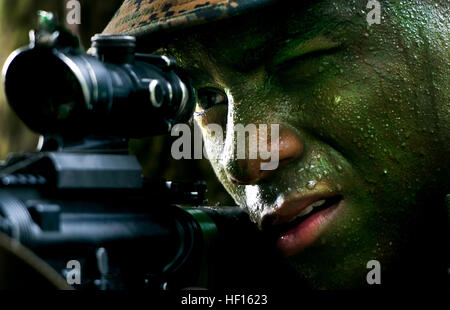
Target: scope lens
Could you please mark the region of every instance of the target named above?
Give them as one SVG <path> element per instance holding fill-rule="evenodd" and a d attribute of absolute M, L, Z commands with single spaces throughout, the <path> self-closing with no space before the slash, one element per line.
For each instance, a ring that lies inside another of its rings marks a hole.
<path fill-rule="evenodd" d="M 86 109 L 85 99 L 81 85 L 77 77 L 68 65 L 62 60 L 54 54 L 49 51 L 40 51 L 34 50 L 20 53 L 12 60 L 7 70 L 5 77 L 5 90 L 9 103 L 23 121 L 32 129 L 43 134 L 58 132 L 63 122 L 68 122 Z"/>

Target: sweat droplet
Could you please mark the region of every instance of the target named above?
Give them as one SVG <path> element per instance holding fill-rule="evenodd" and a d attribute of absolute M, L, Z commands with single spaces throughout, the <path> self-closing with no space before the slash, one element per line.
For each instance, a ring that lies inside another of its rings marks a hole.
<path fill-rule="evenodd" d="M 316 184 L 316 182 L 314 181 L 309 181 L 307 185 L 307 188 L 311 190 L 315 188 Z"/>

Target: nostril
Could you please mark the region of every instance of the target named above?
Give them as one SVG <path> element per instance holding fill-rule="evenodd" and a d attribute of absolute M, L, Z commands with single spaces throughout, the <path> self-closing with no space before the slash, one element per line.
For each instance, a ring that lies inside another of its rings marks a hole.
<path fill-rule="evenodd" d="M 232 176 L 228 175 L 228 178 L 232 184 L 237 185 L 242 185 L 247 184 L 243 181 L 238 180 Z"/>
<path fill-rule="evenodd" d="M 262 178 L 259 176 L 252 178 L 242 178 L 238 179 L 230 175 L 228 175 L 228 178 L 233 185 L 252 185 L 258 183 L 258 181 Z"/>

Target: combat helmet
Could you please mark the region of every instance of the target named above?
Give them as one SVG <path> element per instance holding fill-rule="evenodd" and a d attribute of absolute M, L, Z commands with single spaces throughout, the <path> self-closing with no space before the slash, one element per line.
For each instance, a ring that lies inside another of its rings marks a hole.
<path fill-rule="evenodd" d="M 122 5 L 113 17 L 103 32 L 105 34 L 126 34 L 141 37 L 162 32 L 162 31 L 173 30 L 199 25 L 231 17 L 237 16 L 255 9 L 261 9 L 280 1 L 274 0 L 125 0 Z"/>

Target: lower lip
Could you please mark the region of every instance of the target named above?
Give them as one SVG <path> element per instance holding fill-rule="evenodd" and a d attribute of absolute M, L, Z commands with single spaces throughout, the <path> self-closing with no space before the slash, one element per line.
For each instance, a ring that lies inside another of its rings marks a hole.
<path fill-rule="evenodd" d="M 326 209 L 312 215 L 295 227 L 281 235 L 276 241 L 276 245 L 283 255 L 287 257 L 294 255 L 298 253 L 310 245 L 319 238 L 319 237 L 326 229 L 336 216 L 343 203 L 343 199 L 340 202 Z"/>

